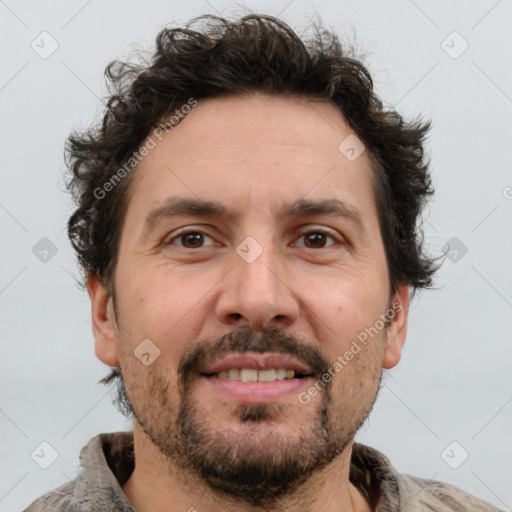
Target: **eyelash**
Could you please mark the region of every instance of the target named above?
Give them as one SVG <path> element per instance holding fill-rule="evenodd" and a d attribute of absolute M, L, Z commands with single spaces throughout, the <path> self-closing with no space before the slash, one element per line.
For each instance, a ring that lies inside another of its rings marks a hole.
<path fill-rule="evenodd" d="M 172 238 L 166 240 L 164 243 L 165 246 L 174 245 L 172 242 L 177 239 L 189 234 L 200 234 L 210 238 L 213 240 L 213 237 L 204 232 L 200 230 L 192 229 L 188 229 L 188 230 L 176 233 Z M 341 243 L 330 232 L 323 229 L 311 229 L 301 233 L 298 238 L 299 239 L 306 235 L 314 233 L 316 234 L 320 233 L 325 235 L 336 243 Z M 203 249 L 206 248 L 203 246 L 196 248 L 191 248 L 183 247 L 178 245 L 179 248 L 191 251 Z M 336 244 L 333 244 L 326 247 L 321 247 L 318 249 L 327 249 L 331 247 Z M 309 248 L 304 246 L 301 248 Z"/>

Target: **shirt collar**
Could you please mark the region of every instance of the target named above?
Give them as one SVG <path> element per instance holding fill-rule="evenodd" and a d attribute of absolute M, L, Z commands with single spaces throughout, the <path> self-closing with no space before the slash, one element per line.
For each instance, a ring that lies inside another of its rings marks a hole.
<path fill-rule="evenodd" d="M 80 458 L 84 470 L 77 479 L 75 492 L 82 501 L 86 499 L 103 504 L 109 505 L 101 510 L 128 512 L 137 512 L 132 503 L 121 489 L 133 472 L 135 465 L 133 431 L 102 433 L 92 439 L 81 449 Z M 376 450 L 359 443 L 353 443 L 350 472 L 350 481 L 362 494 L 376 512 L 400 511 L 400 498 L 399 475 L 385 456 Z"/>

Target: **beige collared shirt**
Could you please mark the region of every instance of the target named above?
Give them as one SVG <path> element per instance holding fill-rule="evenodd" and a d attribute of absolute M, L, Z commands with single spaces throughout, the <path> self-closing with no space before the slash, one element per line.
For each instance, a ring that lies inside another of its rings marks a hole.
<path fill-rule="evenodd" d="M 133 432 L 102 433 L 92 439 L 82 449 L 80 455 L 82 469 L 76 479 L 44 495 L 31 504 L 24 512 L 137 512 L 136 508 L 123 492 L 122 487 L 130 476 L 134 468 Z M 504 512 L 494 506 L 450 485 L 400 474 L 385 456 L 376 450 L 355 442 L 352 453 L 350 480 L 360 491 L 376 512 Z"/>

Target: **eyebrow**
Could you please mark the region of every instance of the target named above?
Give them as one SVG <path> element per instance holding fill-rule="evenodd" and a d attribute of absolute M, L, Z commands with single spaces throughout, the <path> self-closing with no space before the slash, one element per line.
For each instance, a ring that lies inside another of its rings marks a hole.
<path fill-rule="evenodd" d="M 241 210 L 230 210 L 220 202 L 215 200 L 204 200 L 193 198 L 170 196 L 165 202 L 148 213 L 145 222 L 145 231 L 150 232 L 160 221 L 177 216 L 191 216 L 209 218 L 217 218 L 225 220 L 232 219 L 240 216 Z M 364 230 L 364 223 L 360 212 L 356 207 L 338 199 L 313 200 L 309 199 L 299 199 L 291 204 L 285 204 L 278 213 L 278 219 L 297 217 L 309 217 L 319 215 L 328 215 L 346 218 L 356 223 L 360 229 Z"/>

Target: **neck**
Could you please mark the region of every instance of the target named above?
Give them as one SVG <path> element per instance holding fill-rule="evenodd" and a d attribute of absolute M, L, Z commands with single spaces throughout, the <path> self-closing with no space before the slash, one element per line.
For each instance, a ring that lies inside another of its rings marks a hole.
<path fill-rule="evenodd" d="M 149 512 L 168 512 L 170 503 L 178 510 L 208 510 L 212 512 L 223 511 L 235 507 L 240 512 L 256 512 L 260 509 L 215 492 L 196 476 L 185 472 L 162 454 L 153 444 L 135 422 L 134 427 L 134 446 L 136 466 L 128 481 L 123 486 L 123 491 L 138 510 Z M 352 449 L 350 444 L 333 462 L 310 477 L 294 495 L 287 496 L 270 508 L 264 508 L 268 512 L 274 512 L 285 510 L 292 512 L 371 512 L 371 508 L 360 493 L 349 481 L 350 460 Z"/>

